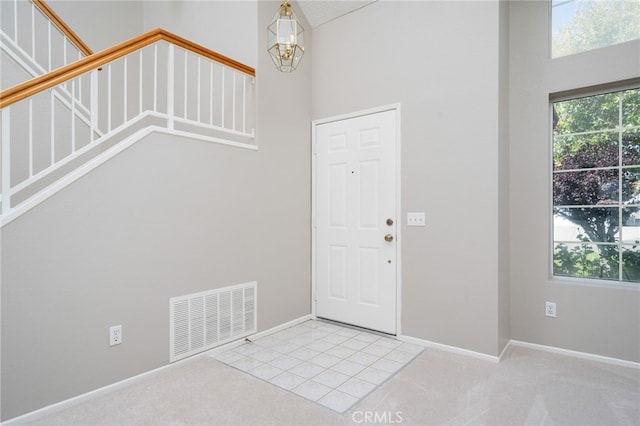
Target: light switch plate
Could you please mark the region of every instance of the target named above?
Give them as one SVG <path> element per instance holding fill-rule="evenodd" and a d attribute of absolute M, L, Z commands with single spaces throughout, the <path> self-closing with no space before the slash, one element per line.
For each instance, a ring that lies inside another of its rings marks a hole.
<path fill-rule="evenodd" d="M 410 212 L 408 213 L 407 214 L 407 226 L 425 226 L 425 212 Z"/>

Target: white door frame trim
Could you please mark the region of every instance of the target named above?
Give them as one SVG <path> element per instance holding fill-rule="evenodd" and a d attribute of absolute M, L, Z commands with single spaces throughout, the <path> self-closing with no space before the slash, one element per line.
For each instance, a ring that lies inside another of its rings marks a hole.
<path fill-rule="evenodd" d="M 317 227 L 316 222 L 316 199 L 317 195 L 316 186 L 316 133 L 318 125 L 389 111 L 395 111 L 396 115 L 396 210 L 396 255 L 396 336 L 402 335 L 401 319 L 402 295 L 402 275 L 401 271 L 402 259 L 401 255 L 402 239 L 401 232 L 403 222 L 401 212 L 401 110 L 400 103 L 388 105 L 355 112 L 312 121 L 312 147 L 311 151 L 312 157 L 312 201 L 311 205 L 312 245 L 311 251 L 312 255 L 311 268 L 311 315 L 316 318 L 316 240 Z"/>

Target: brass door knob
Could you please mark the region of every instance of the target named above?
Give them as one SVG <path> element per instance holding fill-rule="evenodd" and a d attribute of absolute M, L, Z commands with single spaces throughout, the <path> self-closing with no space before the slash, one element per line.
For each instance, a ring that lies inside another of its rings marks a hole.
<path fill-rule="evenodd" d="M 385 240 L 385 241 L 389 242 L 393 241 L 394 237 L 390 234 L 386 234 L 384 238 Z"/>

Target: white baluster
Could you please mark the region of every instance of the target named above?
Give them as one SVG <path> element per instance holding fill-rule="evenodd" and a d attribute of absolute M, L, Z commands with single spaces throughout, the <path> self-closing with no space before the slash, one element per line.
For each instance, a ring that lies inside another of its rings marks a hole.
<path fill-rule="evenodd" d="M 187 67 L 188 59 L 188 51 L 184 49 L 184 89 L 183 93 L 184 99 L 184 118 L 187 119 L 187 111 L 188 85 L 187 80 L 188 82 L 188 65 Z"/>
<path fill-rule="evenodd" d="M 174 74 L 174 44 L 169 44 L 168 61 L 167 89 L 167 112 L 169 119 L 168 126 L 170 130 L 174 128 Z"/>
<path fill-rule="evenodd" d="M 224 66 L 221 66 L 221 127 L 225 128 L 225 70 Z"/>
<path fill-rule="evenodd" d="M 51 161 L 51 165 L 55 165 L 55 98 L 54 93 L 56 93 L 52 90 L 50 91 L 51 107 L 51 124 L 50 135 Z"/>
<path fill-rule="evenodd" d="M 33 120 L 33 97 L 28 99 L 28 146 L 29 168 L 29 177 L 33 177 L 33 129 L 34 125 Z"/>
<path fill-rule="evenodd" d="M 154 74 L 153 79 L 153 111 L 158 113 L 157 101 L 158 83 L 157 85 L 158 73 L 158 43 L 154 43 L 154 53 L 153 70 Z"/>
<path fill-rule="evenodd" d="M 113 65 L 109 64 L 107 70 L 107 79 L 108 77 L 107 86 L 107 129 L 109 133 L 112 128 L 112 98 L 111 94 L 112 80 L 111 69 Z"/>
<path fill-rule="evenodd" d="M 78 113 L 76 109 L 76 89 L 77 79 L 73 79 L 71 82 L 71 147 L 72 145 L 71 151 L 73 154 L 76 150 L 76 114 Z"/>
<path fill-rule="evenodd" d="M 2 179 L 2 215 L 5 216 L 10 211 L 11 203 L 10 201 L 11 197 L 10 189 L 11 191 L 10 178 L 11 174 L 10 167 L 10 107 L 2 108 L 2 138 L 1 143 Z"/>
<path fill-rule="evenodd" d="M 128 114 L 127 110 L 128 102 L 128 57 L 126 56 L 124 57 L 123 72 L 123 124 L 127 122 L 127 118 Z"/>
<path fill-rule="evenodd" d="M 237 72 L 233 70 L 233 79 L 232 84 L 233 82 L 232 97 L 232 130 L 236 130 L 236 78 Z"/>
<path fill-rule="evenodd" d="M 201 86 L 202 88 L 201 81 L 201 56 L 198 56 L 197 68 L 197 119 L 198 123 L 200 123 L 201 111 Z"/>
<path fill-rule="evenodd" d="M 66 36 L 63 36 L 62 40 L 63 46 L 63 65 L 65 65 L 69 63 L 68 60 L 68 45 Z"/>
<path fill-rule="evenodd" d="M 14 0 L 14 17 L 13 15 L 14 21 L 14 41 L 17 46 L 18 42 L 18 0 Z"/>
<path fill-rule="evenodd" d="M 246 133 L 246 79 L 247 75 L 243 73 L 243 80 L 242 101 L 242 129 L 243 133 Z"/>
<path fill-rule="evenodd" d="M 144 58 L 143 54 L 143 50 L 141 49 L 139 53 L 139 114 L 142 114 L 143 110 L 143 58 Z"/>
<path fill-rule="evenodd" d="M 210 90 L 210 103 L 209 107 L 210 111 L 210 116 L 209 125 L 213 125 L 214 121 L 213 114 L 213 103 L 214 93 L 213 86 L 214 82 L 213 71 L 214 64 L 213 61 L 209 61 L 209 74 L 210 80 L 209 84 Z"/>
<path fill-rule="evenodd" d="M 31 3 L 31 57 L 35 60 L 36 56 L 35 47 L 36 46 L 35 39 L 35 9 L 36 7 L 34 3 Z"/>
<path fill-rule="evenodd" d="M 51 71 L 52 69 L 52 37 L 51 33 L 52 29 L 52 25 L 51 21 L 47 21 L 48 46 L 48 66 L 47 71 Z"/>
<path fill-rule="evenodd" d="M 82 76 L 79 76 L 78 79 L 78 92 L 77 99 L 81 105 L 84 105 L 82 95 L 82 86 L 83 88 L 82 80 Z"/>
<path fill-rule="evenodd" d="M 96 130 L 98 130 L 98 104 L 99 106 L 98 97 L 98 70 L 95 69 L 91 71 L 90 80 L 90 105 L 91 135 L 90 140 L 94 141 Z"/>

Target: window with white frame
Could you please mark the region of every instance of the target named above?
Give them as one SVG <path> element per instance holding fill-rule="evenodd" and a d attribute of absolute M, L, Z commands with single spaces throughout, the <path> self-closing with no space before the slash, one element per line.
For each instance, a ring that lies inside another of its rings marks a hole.
<path fill-rule="evenodd" d="M 571 277 L 640 283 L 640 87 L 630 89 L 552 102 L 553 118 L 553 275 Z"/>
<path fill-rule="evenodd" d="M 594 49 L 608 46 L 640 38 L 640 1 L 636 0 L 551 0 L 551 18 L 552 30 L 551 43 L 552 57 L 557 57 L 574 54 Z"/>

